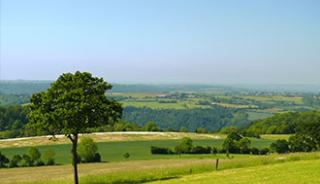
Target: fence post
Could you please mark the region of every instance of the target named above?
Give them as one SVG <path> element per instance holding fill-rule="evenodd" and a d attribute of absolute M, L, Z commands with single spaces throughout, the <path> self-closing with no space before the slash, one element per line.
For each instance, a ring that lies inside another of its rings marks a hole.
<path fill-rule="evenodd" d="M 217 158 L 216 161 L 216 170 L 218 170 L 219 162 L 219 158 Z"/>

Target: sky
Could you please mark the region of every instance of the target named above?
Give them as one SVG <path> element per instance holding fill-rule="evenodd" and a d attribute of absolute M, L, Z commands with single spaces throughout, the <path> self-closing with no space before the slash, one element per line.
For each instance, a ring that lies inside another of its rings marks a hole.
<path fill-rule="evenodd" d="M 320 0 L 156 0 L 19 0 L 0 0 L 1 4 L 0 31 L 0 80 L 54 80 L 61 74 L 66 72 L 87 71 L 96 76 L 102 77 L 109 82 L 158 83 L 190 83 L 213 84 L 320 84 Z"/>

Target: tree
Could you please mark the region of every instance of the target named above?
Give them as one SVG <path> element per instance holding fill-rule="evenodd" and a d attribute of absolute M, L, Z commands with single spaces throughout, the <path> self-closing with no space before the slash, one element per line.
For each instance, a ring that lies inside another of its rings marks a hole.
<path fill-rule="evenodd" d="M 53 150 L 49 150 L 45 152 L 44 151 L 43 157 L 46 165 L 53 165 L 55 164 L 54 155 L 55 157 L 55 152 Z"/>
<path fill-rule="evenodd" d="M 313 140 L 308 137 L 301 135 L 294 135 L 289 137 L 289 143 L 290 151 L 295 152 L 309 152 L 315 149 L 316 149 L 316 144 Z"/>
<path fill-rule="evenodd" d="M 241 135 L 236 132 L 230 132 L 232 133 L 228 134 L 227 138 L 229 138 L 235 141 L 239 141 L 242 137 Z"/>
<path fill-rule="evenodd" d="M 27 154 L 30 158 L 30 160 L 31 166 L 36 165 L 38 165 L 36 164 L 40 161 L 41 155 L 40 151 L 36 148 L 34 147 L 30 147 L 28 150 Z"/>
<path fill-rule="evenodd" d="M 4 155 L 0 152 L 0 168 L 6 167 L 6 164 L 9 163 L 9 159 Z"/>
<path fill-rule="evenodd" d="M 9 167 L 13 168 L 11 167 L 18 167 L 20 162 L 21 162 L 22 158 L 20 155 L 14 155 L 10 161 L 9 166 Z"/>
<path fill-rule="evenodd" d="M 271 150 L 272 150 L 278 153 L 285 153 L 289 152 L 289 145 L 288 141 L 284 140 L 277 140 L 277 141 L 271 144 L 270 146 Z"/>
<path fill-rule="evenodd" d="M 39 93 L 33 94 L 30 100 L 30 112 L 28 116 L 29 120 L 29 128 L 44 129 L 54 136 L 55 134 L 60 133 L 64 134 L 72 143 L 72 161 L 74 177 L 74 183 L 78 184 L 78 173 L 77 166 L 78 158 L 77 151 L 78 137 L 79 133 L 87 133 L 89 128 L 95 128 L 107 124 L 112 124 L 121 117 L 122 111 L 121 105 L 115 101 L 106 97 L 105 92 L 113 87 L 101 78 L 93 77 L 90 73 L 77 71 L 75 74 L 67 73 L 63 74 L 54 82 L 50 86 L 47 90 Z"/>
<path fill-rule="evenodd" d="M 187 137 L 185 137 L 176 145 L 175 149 L 176 153 L 180 154 L 183 153 L 190 153 L 193 146 L 193 142 L 191 138 Z"/>
<path fill-rule="evenodd" d="M 155 122 L 151 121 L 149 122 L 148 122 L 143 126 L 145 127 L 143 127 L 145 131 L 159 131 L 159 129 L 156 124 Z"/>
<path fill-rule="evenodd" d="M 96 162 L 100 161 L 100 155 L 98 158 L 97 154 L 98 148 L 95 142 L 91 138 L 87 137 L 83 137 L 80 142 L 78 148 L 78 154 L 80 157 L 82 162 Z M 98 160 L 96 159 L 99 158 Z"/>
<path fill-rule="evenodd" d="M 316 143 L 317 147 L 320 148 L 320 112 L 316 112 L 314 111 L 312 112 L 307 112 L 303 114 L 302 114 L 297 123 L 296 133 L 299 135 L 301 135 L 305 136 L 309 138 Z"/>
<path fill-rule="evenodd" d="M 244 138 L 240 139 L 238 143 L 239 145 L 240 152 L 246 154 L 250 153 L 250 151 L 251 141 L 247 138 L 246 137 Z"/>

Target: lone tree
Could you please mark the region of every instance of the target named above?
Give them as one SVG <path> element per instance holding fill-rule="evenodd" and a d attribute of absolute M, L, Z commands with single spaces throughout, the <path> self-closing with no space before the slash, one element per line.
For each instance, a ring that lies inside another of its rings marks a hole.
<path fill-rule="evenodd" d="M 31 128 L 44 130 L 53 136 L 59 133 L 64 134 L 72 142 L 72 160 L 74 179 L 74 184 L 78 184 L 78 177 L 77 164 L 78 160 L 77 151 L 78 137 L 79 133 L 87 133 L 89 128 L 94 128 L 106 124 L 111 124 L 117 121 L 121 117 L 122 111 L 121 105 L 115 101 L 106 97 L 105 92 L 113 87 L 101 78 L 93 77 L 90 73 L 77 71 L 75 74 L 67 73 L 63 74 L 54 82 L 50 86 L 46 91 L 38 93 L 32 95 L 31 99 L 30 108 L 31 110 L 28 116 L 29 120 L 29 127 Z"/>

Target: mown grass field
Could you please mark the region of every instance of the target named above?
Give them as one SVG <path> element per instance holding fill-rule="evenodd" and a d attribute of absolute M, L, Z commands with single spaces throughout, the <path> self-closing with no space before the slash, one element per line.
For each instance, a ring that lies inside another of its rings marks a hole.
<path fill-rule="evenodd" d="M 180 139 L 175 139 L 171 140 L 152 140 L 128 141 L 106 142 L 98 142 L 98 151 L 101 155 L 103 161 L 112 162 L 125 160 L 122 155 L 128 152 L 130 156 L 129 160 L 145 160 L 164 159 L 187 158 L 211 158 L 214 156 L 209 154 L 205 155 L 181 155 L 183 156 L 175 155 L 152 155 L 150 152 L 150 147 L 153 146 L 166 147 L 173 148 L 177 143 Z M 71 148 L 71 144 L 59 144 L 55 145 L 49 145 L 35 146 L 43 153 L 49 150 L 53 150 L 56 154 L 55 159 L 58 164 L 64 164 L 71 163 L 70 152 Z M 25 147 L 16 147 L 2 148 L 1 152 L 10 158 L 16 154 L 23 154 L 28 150 L 29 146 Z M 194 145 L 211 146 L 219 147 L 222 145 L 223 139 L 210 139 L 194 140 Z M 274 141 L 266 139 L 251 139 L 252 145 L 258 148 L 270 147 L 268 146 Z"/>
<path fill-rule="evenodd" d="M 250 155 L 235 157 L 232 159 L 221 158 L 218 171 L 215 170 L 215 159 L 178 159 L 160 160 L 128 161 L 108 163 L 86 164 L 79 164 L 80 182 L 85 184 L 120 183 L 143 183 L 147 182 L 166 183 L 232 183 L 268 183 L 272 184 L 281 183 L 287 184 L 308 183 L 318 183 L 319 179 L 320 152 L 313 153 L 297 153 L 280 155 L 276 154 L 272 154 L 267 156 L 250 156 Z M 66 184 L 72 182 L 72 172 L 71 165 L 63 165 L 61 166 L 50 166 L 26 168 L 0 169 L 0 173 L 1 183 L 6 184 L 12 183 L 45 184 Z"/>

